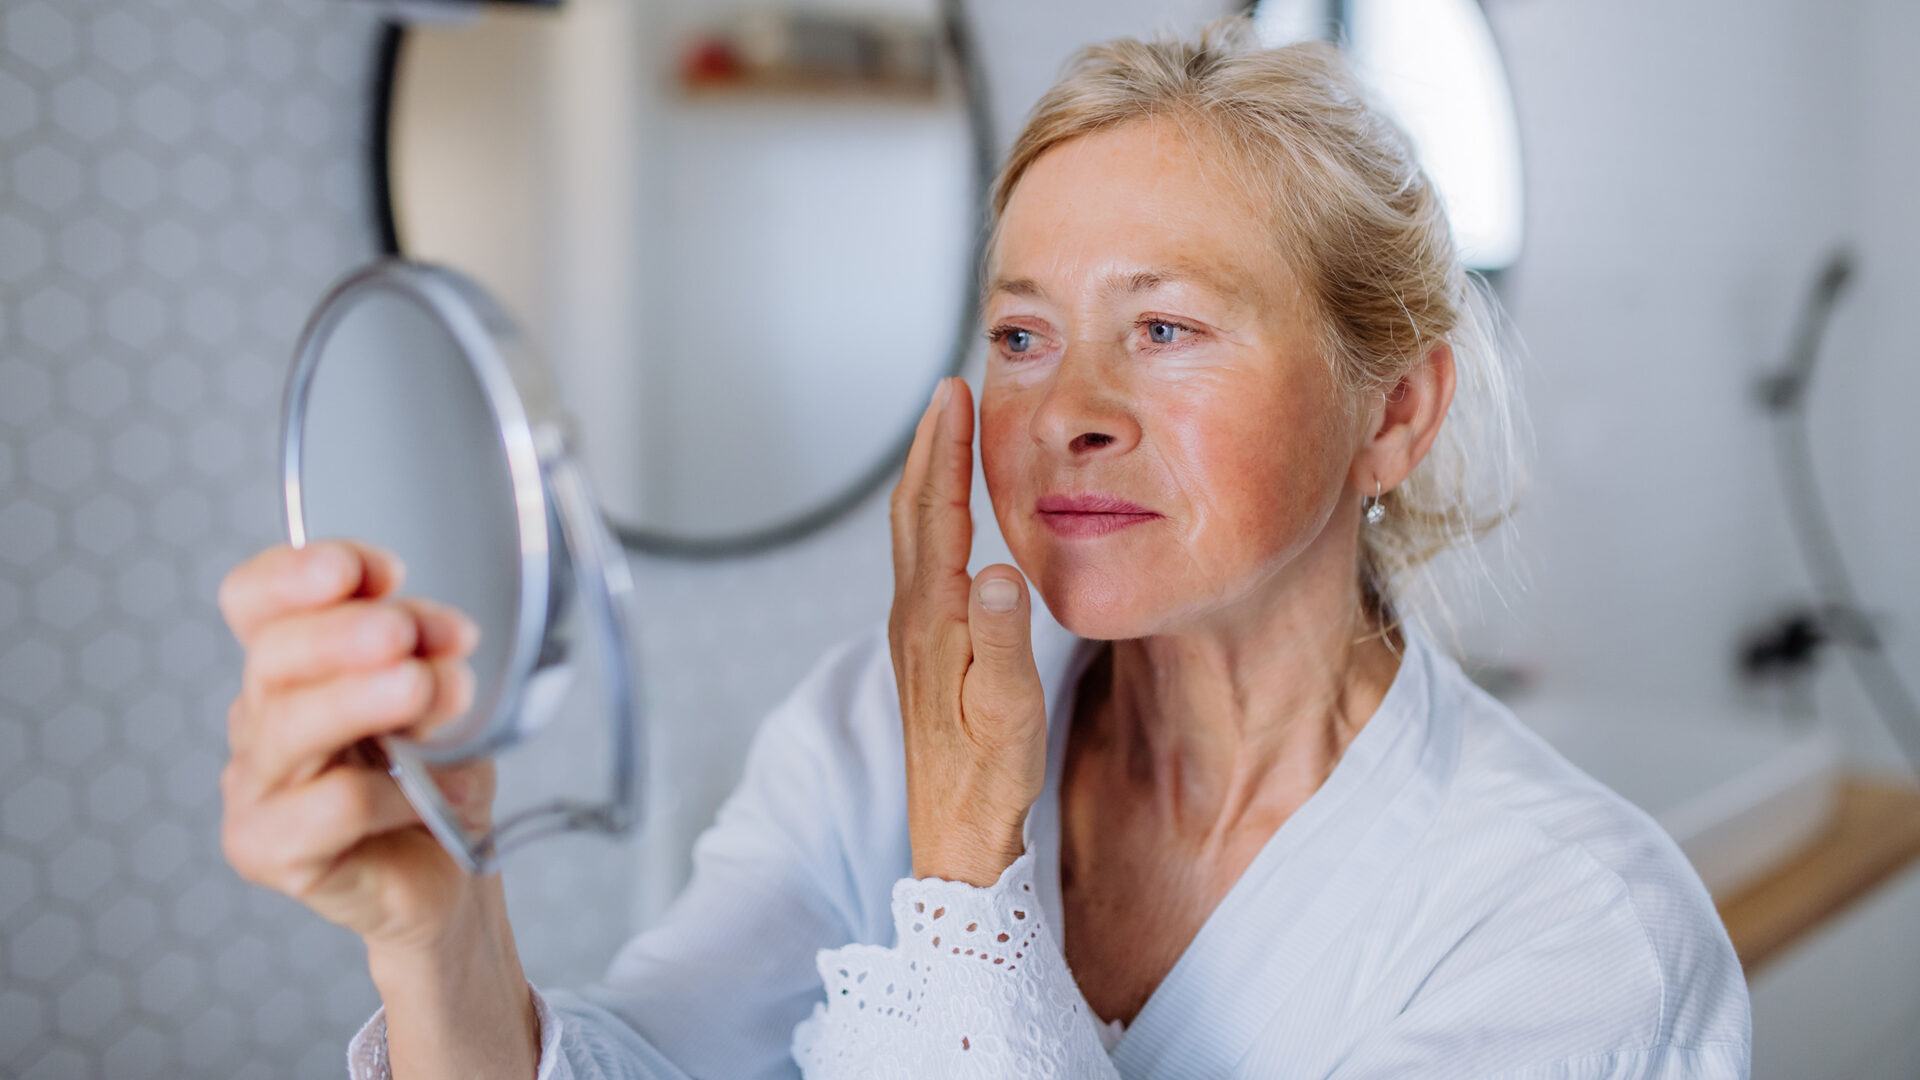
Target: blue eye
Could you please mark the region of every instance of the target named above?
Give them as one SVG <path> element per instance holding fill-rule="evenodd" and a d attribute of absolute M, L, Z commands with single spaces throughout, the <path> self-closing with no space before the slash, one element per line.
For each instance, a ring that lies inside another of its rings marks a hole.
<path fill-rule="evenodd" d="M 1002 339 L 1010 352 L 1019 353 L 1028 351 L 1032 344 L 1032 333 L 1024 329 L 1010 328 L 1004 332 Z"/>
<path fill-rule="evenodd" d="M 1157 320 L 1153 320 L 1148 323 L 1149 338 L 1152 342 L 1158 344 L 1166 344 L 1176 342 L 1178 334 L 1182 328 L 1172 323 Z"/>

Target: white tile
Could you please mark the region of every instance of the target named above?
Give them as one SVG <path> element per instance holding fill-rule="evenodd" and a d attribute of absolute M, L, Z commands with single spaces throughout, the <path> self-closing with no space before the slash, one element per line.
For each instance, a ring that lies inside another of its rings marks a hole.
<path fill-rule="evenodd" d="M 77 160 L 71 155 L 53 146 L 43 144 L 30 147 L 13 159 L 11 171 L 14 193 L 31 205 L 47 211 L 57 211 L 65 208 L 81 195 L 82 170 Z"/>
<path fill-rule="evenodd" d="M 0 139 L 10 139 L 20 135 L 32 128 L 38 118 L 39 94 L 20 78 L 4 70 L 0 70 Z"/>
<path fill-rule="evenodd" d="M 115 95 L 95 79 L 82 75 L 65 80 L 54 88 L 51 98 L 51 116 L 59 127 L 79 139 L 89 142 L 101 140 L 114 132 L 120 123 L 119 102 Z"/>
<path fill-rule="evenodd" d="M 61 976 L 69 967 L 82 959 L 82 942 L 79 923 L 62 911 L 46 911 L 30 921 L 16 937 L 11 938 L 9 969 L 14 978 L 27 982 L 45 984 Z"/>
<path fill-rule="evenodd" d="M 40 227 L 13 213 L 0 213 L 0 281 L 19 282 L 27 279 L 39 271 L 45 263 L 46 239 Z"/>
<path fill-rule="evenodd" d="M 81 975 L 64 989 L 56 999 L 56 1027 L 65 1034 L 81 1039 L 96 1038 L 122 1017 L 126 1004 L 125 986 L 118 977 L 99 971 L 90 971 Z"/>
<path fill-rule="evenodd" d="M 52 551 L 57 534 L 56 518 L 49 508 L 28 499 L 16 497 L 0 509 L 0 559 L 23 567 L 35 564 Z"/>
<path fill-rule="evenodd" d="M 100 610 L 102 589 L 96 576 L 69 564 L 59 567 L 41 579 L 34 589 L 34 614 L 42 622 L 62 630 L 71 630 L 89 619 Z"/>
<path fill-rule="evenodd" d="M 181 89 L 170 83 L 161 83 L 144 88 L 135 94 L 132 103 L 132 119 L 150 137 L 162 143 L 177 143 L 188 137 L 195 123 L 193 102 Z"/>
<path fill-rule="evenodd" d="M 0 421 L 23 429 L 43 419 L 51 402 L 50 382 L 38 367 L 16 358 L 0 358 Z M 6 527 L 0 522 L 0 537 L 4 537 Z M 0 539 L 0 547 L 4 546 L 4 539 Z"/>
<path fill-rule="evenodd" d="M 80 494 L 95 472 L 95 452 L 91 439 L 69 426 L 59 426 L 38 435 L 28 444 L 26 460 L 28 478 L 51 491 L 73 494 Z"/>
<path fill-rule="evenodd" d="M 222 74 L 228 65 L 229 40 L 224 32 L 202 19 L 189 18 L 174 25 L 169 36 L 170 54 L 173 61 L 181 68 L 203 79 L 209 79 Z"/>
<path fill-rule="evenodd" d="M 84 339 L 89 325 L 87 306 L 83 300 L 64 287 L 51 286 L 34 291 L 21 301 L 19 309 L 20 331 L 25 338 L 49 352 L 60 352 Z"/>
<path fill-rule="evenodd" d="M 0 21 L 0 33 L 4 34 L 7 49 L 15 56 L 32 66 L 51 71 L 65 65 L 75 54 L 75 28 L 70 18 L 58 8 L 41 0 L 27 0 L 8 10 Z"/>
<path fill-rule="evenodd" d="M 94 19 L 90 28 L 91 54 L 125 74 L 130 74 L 143 70 L 152 63 L 154 51 L 152 37 L 147 25 L 128 11 L 118 9 L 103 13 Z"/>

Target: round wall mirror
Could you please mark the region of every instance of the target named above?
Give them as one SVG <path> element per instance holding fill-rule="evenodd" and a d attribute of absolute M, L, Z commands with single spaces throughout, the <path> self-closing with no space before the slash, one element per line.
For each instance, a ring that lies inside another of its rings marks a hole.
<path fill-rule="evenodd" d="M 862 7 L 653 0 L 565 0 L 561 3 L 458 5 L 462 16 L 395 29 L 384 50 L 383 212 L 395 253 L 460 269 L 496 297 L 552 363 L 604 511 L 622 541 L 641 550 L 698 556 L 741 553 L 796 538 L 833 520 L 891 477 L 934 383 L 959 369 L 969 354 L 991 144 L 957 6 L 947 0 L 870 0 Z"/>

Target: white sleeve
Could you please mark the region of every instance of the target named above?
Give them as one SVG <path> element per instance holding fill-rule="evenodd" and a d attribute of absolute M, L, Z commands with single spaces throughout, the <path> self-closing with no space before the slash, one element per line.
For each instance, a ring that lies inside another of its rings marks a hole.
<path fill-rule="evenodd" d="M 1048 1076 L 1068 1080 L 1117 1080 L 1118 1074 L 1102 1043 L 1097 1019 L 1079 992 L 1033 890 L 1033 854 L 1021 855 L 989 889 L 937 879 L 902 879 L 894 886 L 892 904 L 898 947 L 855 945 L 821 951 L 817 960 L 828 998 L 794 1032 L 793 1053 L 808 1080 L 854 1080 L 860 1078 Z"/>
<path fill-rule="evenodd" d="M 686 1080 L 685 1074 L 623 1024 L 594 1005 L 561 996 L 556 1006 L 534 989 L 532 996 L 541 1035 L 536 1080 Z M 353 1039 L 348 1050 L 349 1080 L 393 1080 L 387 1053 L 383 1007 L 370 1019 Z"/>
<path fill-rule="evenodd" d="M 760 727 L 748 756 L 742 780 L 696 845 L 690 883 L 655 925 L 626 943 L 600 981 L 573 994 L 546 993 L 540 1080 L 664 1080 L 687 1075 L 782 1080 L 799 1075 L 790 1053 L 792 1030 L 823 993 L 813 960 L 820 948 L 876 938 L 886 925 L 886 889 L 911 866 L 904 805 L 904 769 L 897 701 L 883 627 L 831 652 Z M 354 1043 L 355 1064 L 383 1060 L 385 1047 L 377 1021 Z"/>

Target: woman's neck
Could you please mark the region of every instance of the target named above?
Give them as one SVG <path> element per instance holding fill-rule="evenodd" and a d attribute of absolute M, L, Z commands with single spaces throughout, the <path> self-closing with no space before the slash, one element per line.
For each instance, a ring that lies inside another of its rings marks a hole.
<path fill-rule="evenodd" d="M 1252 597 L 1206 624 L 1188 631 L 1115 642 L 1095 709 L 1096 740 L 1124 766 L 1129 788 L 1154 802 L 1179 833 L 1200 839 L 1224 836 L 1243 825 L 1275 826 L 1316 791 L 1381 702 L 1397 671 L 1402 641 L 1389 641 L 1366 614 L 1349 561 L 1343 573 L 1319 572 L 1274 583 L 1269 595 Z"/>

